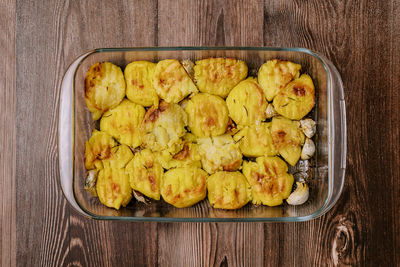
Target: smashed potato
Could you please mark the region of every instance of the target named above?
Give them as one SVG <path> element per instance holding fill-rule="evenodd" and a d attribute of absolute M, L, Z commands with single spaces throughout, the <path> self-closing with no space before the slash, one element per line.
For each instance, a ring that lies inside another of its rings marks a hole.
<path fill-rule="evenodd" d="M 156 64 L 151 62 L 145 61 L 134 61 L 127 65 L 124 71 L 125 78 L 126 82 L 126 94 L 127 98 L 133 102 L 141 105 L 147 107 L 154 105 L 154 106 L 158 106 L 158 97 L 153 85 L 152 81 L 156 65 Z"/>
<path fill-rule="evenodd" d="M 141 138 L 141 133 L 139 128 L 145 114 L 145 109 L 140 105 L 133 103 L 125 98 L 118 106 L 104 113 L 104 114 L 100 121 L 100 130 L 105 132 L 109 134 L 115 138 L 119 143 L 128 145 L 134 148 L 138 147 L 142 143 Z"/>
<path fill-rule="evenodd" d="M 129 161 L 132 159 L 133 155 L 128 146 L 124 145 L 119 145 L 121 146 L 114 147 L 111 152 L 111 157 L 102 161 L 104 167 L 99 171 L 97 179 L 96 189 L 100 202 L 107 206 L 118 210 L 121 205 L 125 207 L 130 201 L 132 197 L 132 192 L 129 182 L 129 178 L 126 173 L 125 168 Z"/>
<path fill-rule="evenodd" d="M 131 188 L 147 196 L 156 200 L 160 200 L 160 183 L 163 172 L 162 166 L 158 163 L 154 155 L 148 148 L 136 153 L 133 158 L 126 167 L 126 173 L 128 174 Z"/>
<path fill-rule="evenodd" d="M 85 153 L 84 157 L 85 163 L 85 167 L 88 171 L 96 168 L 100 169 L 102 165 L 101 160 L 107 159 L 107 158 L 111 157 L 111 149 L 117 145 L 114 139 L 108 134 L 97 130 L 93 130 L 92 135 L 85 145 Z"/>
<path fill-rule="evenodd" d="M 269 156 L 273 156 L 278 153 L 273 144 L 272 138 L 270 130 L 271 126 L 271 123 L 262 123 L 259 125 L 255 125 L 247 126 L 244 128 L 233 137 L 235 142 L 239 142 L 239 147 L 244 156 L 251 157 L 257 157 L 266 155 Z"/>
<path fill-rule="evenodd" d="M 238 172 L 228 172 L 220 171 L 208 177 L 207 182 L 208 197 L 210 204 L 213 208 L 226 209 L 237 209 L 242 207 L 248 203 L 251 198 L 251 194 L 250 187 L 245 177 L 242 173 Z"/>
<path fill-rule="evenodd" d="M 315 90 L 313 82 L 310 76 L 306 74 L 303 74 L 297 79 L 288 84 L 273 100 L 273 105 L 277 113 L 287 118 L 294 120 L 300 120 L 311 111 L 315 104 Z"/>
<path fill-rule="evenodd" d="M 195 80 L 200 92 L 212 94 L 225 98 L 229 93 L 232 89 L 235 86 L 247 76 L 248 68 L 245 62 L 243 61 L 230 58 L 209 58 L 196 61 L 196 65 L 194 67 L 194 72 Z"/>
<path fill-rule="evenodd" d="M 199 137 L 217 136 L 225 133 L 228 123 L 228 110 L 225 101 L 220 97 L 204 93 L 200 93 L 192 97 L 185 106 L 185 110 L 188 115 L 188 125 L 191 132 Z"/>
<path fill-rule="evenodd" d="M 243 172 L 249 184 L 251 185 L 252 199 L 253 204 L 259 205 L 261 204 L 271 206 L 276 206 L 282 204 L 283 200 L 289 197 L 291 192 L 294 180 L 293 175 L 287 173 L 288 168 L 285 162 L 278 157 L 258 157 L 255 162 L 244 161 L 243 166 Z"/>
<path fill-rule="evenodd" d="M 161 151 L 165 149 L 172 149 L 176 146 L 181 147 L 182 142 L 181 137 L 186 134 L 185 126 L 187 126 L 187 115 L 179 105 L 165 102 L 161 102 L 157 108 L 153 107 L 147 111 L 143 120 L 141 128 L 143 132 L 143 143 L 145 146 L 153 151 Z"/>
<path fill-rule="evenodd" d="M 286 118 L 282 117 L 274 117 L 272 120 L 271 130 L 271 134 L 274 145 L 280 154 L 290 165 L 295 166 L 301 155 L 301 145 L 305 142 L 305 137 L 300 128 L 299 127 L 299 121 L 292 121 Z"/>
<path fill-rule="evenodd" d="M 179 61 L 175 59 L 167 59 L 158 62 L 156 66 L 153 78 L 153 85 L 159 97 L 169 103 L 178 103 L 187 96 L 192 93 L 198 92 L 197 88 Z"/>
<path fill-rule="evenodd" d="M 239 146 L 234 142 L 232 138 L 229 134 L 218 136 L 216 137 L 198 138 L 199 150 L 203 169 L 210 174 L 220 170 L 229 171 L 233 171 L 237 170 L 241 166 L 242 160 L 242 155 L 240 152 Z"/>
<path fill-rule="evenodd" d="M 261 66 L 258 73 L 258 81 L 268 101 L 272 101 L 275 96 L 292 80 L 299 77 L 301 65 L 288 61 L 284 61 L 276 59 L 268 61 Z"/>
<path fill-rule="evenodd" d="M 200 155 L 198 151 L 198 145 L 190 142 L 185 142 L 182 149 L 179 152 L 175 153 L 168 150 L 164 150 L 157 153 L 158 159 L 164 169 L 169 169 L 179 167 L 190 166 L 201 167 L 201 159 Z"/>
<path fill-rule="evenodd" d="M 193 205 L 202 200 L 206 197 L 206 181 L 208 176 L 206 172 L 200 168 L 194 167 L 183 167 L 181 168 L 175 168 L 165 172 L 163 176 L 161 190 L 161 194 L 164 200 L 168 203 L 176 207 L 181 208 L 188 207 Z"/>
<path fill-rule="evenodd" d="M 266 114 L 265 112 L 268 104 L 264 97 L 263 93 L 257 82 L 255 78 L 251 77 L 241 82 L 236 86 L 232 90 L 229 94 L 226 100 L 230 116 L 236 124 L 241 125 L 245 125 L 258 124 L 266 119 Z"/>
<path fill-rule="evenodd" d="M 101 63 L 96 63 L 92 65 L 86 74 L 85 79 L 85 99 L 89 110 L 92 114 L 93 120 L 98 120 L 105 111 L 116 106 L 121 102 L 125 95 L 126 84 L 125 83 L 125 79 L 121 69 L 117 66 L 109 62 L 105 62 Z"/>

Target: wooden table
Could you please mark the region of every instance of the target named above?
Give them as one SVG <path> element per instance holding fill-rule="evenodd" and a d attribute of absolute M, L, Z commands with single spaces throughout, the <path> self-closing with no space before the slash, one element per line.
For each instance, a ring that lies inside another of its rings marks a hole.
<path fill-rule="evenodd" d="M 121 265 L 200 266 L 305 266 L 320 265 L 394 266 L 400 262 L 399 209 L 400 201 L 399 120 L 400 63 L 400 5 L 399 1 L 257 1 L 96 1 L 0 1 L 0 201 L 1 266 L 117 266 Z M 98 47 L 151 46 L 192 46 L 265 46 L 306 47 L 324 54 L 338 67 L 344 82 L 347 113 L 348 139 L 348 153 L 346 179 L 343 193 L 335 207 L 321 218 L 301 223 L 148 223 L 112 222 L 89 220 L 77 214 L 65 200 L 59 186 L 57 134 L 60 81 L 67 66 L 81 53 Z"/>

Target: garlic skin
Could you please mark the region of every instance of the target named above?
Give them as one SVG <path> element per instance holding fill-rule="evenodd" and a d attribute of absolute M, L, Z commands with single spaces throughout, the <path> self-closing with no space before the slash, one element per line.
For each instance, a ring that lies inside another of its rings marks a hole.
<path fill-rule="evenodd" d="M 91 194 L 96 197 L 97 197 L 96 185 L 98 172 L 96 171 L 98 170 L 89 170 L 87 175 L 85 181 L 84 189 L 88 191 Z"/>
<path fill-rule="evenodd" d="M 271 118 L 277 115 L 277 114 L 272 104 L 268 104 L 268 105 L 265 112 L 266 114 L 266 118 Z"/>
<path fill-rule="evenodd" d="M 181 63 L 184 68 L 191 79 L 194 81 L 194 68 L 193 68 L 195 64 L 194 63 L 193 61 L 189 60 L 182 60 Z"/>
<path fill-rule="evenodd" d="M 307 160 L 311 158 L 314 155 L 315 151 L 315 145 L 312 139 L 306 138 L 304 145 L 301 152 L 301 159 L 303 160 Z"/>
<path fill-rule="evenodd" d="M 287 203 L 291 205 L 301 205 L 305 203 L 308 200 L 309 196 L 309 188 L 307 184 L 306 183 L 296 182 L 297 187 L 294 192 L 292 192 L 286 200 Z"/>
<path fill-rule="evenodd" d="M 315 135 L 316 131 L 316 122 L 313 120 L 309 118 L 301 120 L 300 121 L 300 128 L 306 136 L 306 137 L 311 138 Z"/>
<path fill-rule="evenodd" d="M 147 202 L 143 195 L 141 193 L 134 190 L 132 190 L 133 195 L 136 200 L 143 203 L 147 204 Z"/>

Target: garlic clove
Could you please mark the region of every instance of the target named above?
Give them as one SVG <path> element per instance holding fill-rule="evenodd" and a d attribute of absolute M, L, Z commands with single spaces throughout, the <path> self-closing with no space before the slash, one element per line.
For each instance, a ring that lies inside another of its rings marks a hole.
<path fill-rule="evenodd" d="M 303 160 L 307 160 L 311 158 L 314 155 L 315 151 L 315 145 L 312 139 L 306 138 L 304 145 L 301 152 L 301 159 Z"/>
<path fill-rule="evenodd" d="M 308 138 L 312 138 L 315 135 L 316 131 L 316 125 L 315 121 L 309 118 L 308 118 L 300 121 L 300 128 L 303 132 Z"/>
<path fill-rule="evenodd" d="M 268 104 L 267 108 L 266 109 L 266 118 L 271 118 L 277 115 L 277 114 L 272 104 Z"/>
<path fill-rule="evenodd" d="M 306 183 L 296 182 L 297 187 L 294 192 L 292 192 L 286 200 L 287 203 L 291 205 L 299 205 L 303 204 L 308 200 L 309 196 L 309 188 L 307 184 Z"/>
<path fill-rule="evenodd" d="M 91 194 L 96 197 L 97 197 L 96 185 L 97 179 L 97 174 L 98 174 L 97 170 L 89 170 L 85 179 L 85 183 L 84 188 L 86 190 Z"/>
<path fill-rule="evenodd" d="M 182 60 L 181 63 L 184 68 L 191 79 L 194 81 L 194 68 L 193 68 L 195 64 L 194 63 L 193 61 L 189 60 Z"/>

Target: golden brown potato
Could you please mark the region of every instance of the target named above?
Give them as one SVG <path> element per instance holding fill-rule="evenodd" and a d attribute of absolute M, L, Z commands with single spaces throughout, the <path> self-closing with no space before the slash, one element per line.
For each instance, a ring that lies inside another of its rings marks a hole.
<path fill-rule="evenodd" d="M 274 117 L 272 120 L 271 130 L 271 134 L 274 145 L 280 154 L 290 165 L 295 166 L 301 155 L 301 145 L 305 142 L 305 137 L 299 127 L 299 121 L 292 121 L 286 118 L 282 117 Z"/>
<path fill-rule="evenodd" d="M 250 201 L 251 197 L 251 192 L 250 187 L 242 173 L 238 172 L 225 172 L 221 171 L 216 173 L 212 175 L 207 179 L 207 183 L 208 197 L 210 204 L 213 208 L 224 209 L 238 209 L 244 206 Z"/>
<path fill-rule="evenodd" d="M 228 133 L 224 135 L 207 138 L 199 138 L 198 141 L 199 149 L 199 153 L 201 157 L 202 166 L 204 170 L 211 174 L 215 172 L 220 170 L 227 171 L 234 171 L 240 168 L 242 161 L 242 155 L 239 148 L 238 144 L 235 143 L 232 138 Z"/>
<path fill-rule="evenodd" d="M 269 156 L 273 156 L 278 153 L 273 144 L 270 130 L 271 126 L 271 123 L 262 123 L 259 125 L 255 125 L 247 126 L 238 133 L 233 137 L 235 142 L 239 142 L 239 147 L 244 156 L 251 157 L 257 157 L 266 155 Z"/>
<path fill-rule="evenodd" d="M 206 181 L 208 176 L 206 172 L 200 168 L 194 167 L 185 167 L 181 168 L 175 168 L 165 172 L 162 179 L 161 194 L 164 200 L 168 203 L 176 207 L 181 208 L 188 207 L 193 205 L 202 200 L 206 197 Z"/>
<path fill-rule="evenodd" d="M 156 154 L 158 160 L 161 164 L 163 168 L 168 169 L 174 168 L 178 167 L 193 166 L 201 168 L 201 158 L 198 152 L 198 145 L 191 142 L 185 141 L 182 148 L 179 152 L 175 153 L 168 150 L 164 150 Z"/>
<path fill-rule="evenodd" d="M 101 160 L 111 157 L 111 148 L 115 147 L 117 144 L 113 138 L 109 134 L 97 130 L 93 130 L 92 135 L 85 145 L 85 169 L 89 170 L 97 168 L 98 169 L 102 168 Z"/>
<path fill-rule="evenodd" d="M 151 62 L 145 61 L 134 61 L 127 65 L 124 71 L 126 83 L 126 94 L 127 98 L 133 102 L 146 107 L 153 106 L 151 105 L 158 106 L 158 97 L 153 85 L 152 81 L 156 65 L 156 64 Z"/>
<path fill-rule="evenodd" d="M 134 148 L 138 147 L 142 142 L 141 137 L 140 126 L 145 114 L 145 109 L 140 105 L 133 103 L 127 99 L 124 99 L 118 106 L 109 110 L 105 112 L 100 122 L 100 130 L 109 134 L 115 138 L 119 143 L 128 145 Z"/>
<path fill-rule="evenodd" d="M 240 83 L 232 89 L 226 100 L 230 116 L 236 124 L 241 125 L 245 125 L 258 124 L 266 119 L 266 114 L 265 112 L 268 104 L 264 97 L 263 93 L 256 81 L 256 79 L 250 77 Z"/>
<path fill-rule="evenodd" d="M 297 79 L 288 84 L 273 100 L 273 105 L 277 113 L 287 118 L 294 120 L 300 120 L 311 111 L 315 104 L 315 90 L 314 85 L 310 76 L 306 74 L 303 74 Z"/>
<path fill-rule="evenodd" d="M 182 138 L 186 133 L 185 126 L 187 126 L 187 115 L 179 105 L 175 104 L 171 104 L 164 102 L 160 102 L 158 108 L 152 107 L 146 113 L 142 123 L 141 129 L 143 132 L 143 143 L 145 146 L 153 151 L 161 151 L 169 148 L 171 153 L 179 151 L 182 147 Z"/>
<path fill-rule="evenodd" d="M 102 160 L 103 168 L 99 171 L 96 185 L 96 189 L 100 202 L 107 206 L 118 210 L 122 206 L 126 206 L 130 201 L 132 197 L 132 191 L 129 182 L 129 178 L 125 170 L 126 165 L 133 159 L 133 155 L 129 147 L 125 145 L 120 145 L 112 149 L 110 158 Z"/>
<path fill-rule="evenodd" d="M 194 72 L 196 83 L 198 87 L 201 92 L 206 93 L 213 94 L 225 98 L 229 93 L 232 89 L 235 86 L 247 76 L 248 69 L 246 63 L 243 61 L 230 58 L 209 58 L 196 61 L 196 65 L 194 67 Z"/>
<path fill-rule="evenodd" d="M 130 161 L 126 167 L 126 173 L 129 175 L 130 185 L 132 189 L 140 192 L 148 197 L 158 200 L 160 199 L 160 183 L 163 172 L 162 166 L 158 163 L 156 159 L 154 154 L 148 149 L 144 149 L 134 155 L 134 158 Z"/>
<path fill-rule="evenodd" d="M 192 93 L 199 92 L 196 86 L 190 78 L 185 70 L 179 61 L 175 59 L 167 59 L 158 62 L 156 66 L 155 71 L 153 78 L 153 85 L 159 97 L 169 103 L 177 103 L 183 99 L 187 96 Z"/>
<path fill-rule="evenodd" d="M 271 206 L 276 206 L 282 204 L 283 200 L 289 197 L 294 180 L 293 176 L 287 173 L 288 168 L 285 162 L 278 157 L 258 157 L 255 162 L 251 162 L 245 161 L 243 164 L 243 173 L 251 186 L 252 194 L 252 200 L 253 204 L 261 204 Z"/>
<path fill-rule="evenodd" d="M 192 97 L 185 106 L 185 110 L 188 115 L 188 122 L 189 128 L 191 132 L 199 137 L 217 136 L 225 133 L 228 123 L 228 110 L 225 101 L 220 97 L 208 94 L 201 93 Z"/>
<path fill-rule="evenodd" d="M 86 74 L 85 81 L 85 99 L 89 110 L 92 114 L 93 120 L 98 120 L 105 111 L 118 105 L 124 99 L 126 86 L 124 76 L 121 69 L 117 66 L 109 62 L 105 62 L 101 63 L 96 63 L 92 65 Z"/>
<path fill-rule="evenodd" d="M 258 73 L 258 81 L 268 101 L 272 101 L 275 96 L 291 81 L 295 78 L 298 78 L 301 70 L 301 65 L 288 61 L 284 61 L 276 59 L 268 61 L 261 66 Z"/>

